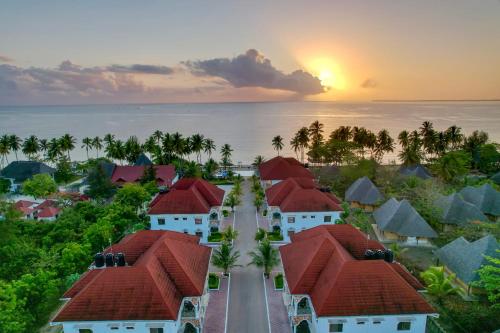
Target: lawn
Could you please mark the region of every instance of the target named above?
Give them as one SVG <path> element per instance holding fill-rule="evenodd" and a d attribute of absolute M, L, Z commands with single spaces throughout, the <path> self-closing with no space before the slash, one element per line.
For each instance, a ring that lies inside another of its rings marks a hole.
<path fill-rule="evenodd" d="M 267 237 L 269 240 L 270 241 L 283 241 L 283 237 L 280 232 L 267 232 Z"/>
<path fill-rule="evenodd" d="M 221 242 L 222 240 L 222 234 L 219 232 L 212 232 L 208 237 L 208 242 Z"/>
<path fill-rule="evenodd" d="M 274 278 L 274 283 L 275 289 L 279 290 L 283 289 L 284 285 L 283 276 L 283 274 L 279 273 Z"/>
<path fill-rule="evenodd" d="M 209 289 L 218 289 L 219 287 L 220 278 L 214 273 L 210 273 L 208 279 Z"/>

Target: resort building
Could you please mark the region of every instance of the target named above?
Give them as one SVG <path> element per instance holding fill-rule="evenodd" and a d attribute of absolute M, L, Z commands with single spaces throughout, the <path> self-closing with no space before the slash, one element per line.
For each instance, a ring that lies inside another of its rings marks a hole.
<path fill-rule="evenodd" d="M 295 178 L 306 178 L 315 179 L 311 172 L 302 165 L 299 161 L 292 157 L 284 157 L 278 156 L 262 163 L 259 167 L 259 175 L 264 188 L 268 187 L 288 178 L 294 177 Z"/>
<path fill-rule="evenodd" d="M 51 325 L 62 324 L 65 333 L 94 333 L 117 332 L 158 333 L 200 332 L 204 322 L 205 313 L 209 298 L 207 280 L 211 249 L 198 243 L 198 237 L 167 231 L 155 231 L 147 230 L 128 235 L 120 242 L 96 255 L 95 260 L 90 269 L 62 297 L 67 301 L 51 321 Z"/>
<path fill-rule="evenodd" d="M 222 208 L 224 200 L 225 191 L 218 187 L 202 179 L 192 178 L 183 178 L 175 183 L 170 189 L 157 195 L 151 203 L 148 213 L 151 225 L 151 230 L 170 230 L 199 236 L 202 242 L 207 242 L 210 232 L 219 231 L 222 215 Z"/>
<path fill-rule="evenodd" d="M 332 194 L 318 188 L 315 182 L 309 178 L 289 178 L 272 186 L 266 190 L 267 216 L 273 231 L 280 231 L 283 235 L 284 241 L 290 242 L 290 236 L 298 232 L 324 224 L 335 224 L 343 210 L 340 205 L 341 201 Z"/>
<path fill-rule="evenodd" d="M 430 172 L 424 166 L 420 164 L 415 164 L 417 165 L 407 166 L 403 166 L 399 169 L 399 173 L 404 176 L 411 176 L 420 178 L 425 180 L 431 178 L 432 178 L 432 176 Z"/>
<path fill-rule="evenodd" d="M 56 170 L 41 162 L 35 161 L 13 161 L 3 169 L 0 172 L 0 177 L 8 179 L 11 181 L 11 191 L 15 192 L 25 180 L 29 179 L 38 174 L 47 174 L 53 177 Z"/>
<path fill-rule="evenodd" d="M 410 245 L 425 245 L 429 244 L 429 238 L 436 238 L 437 234 L 411 205 L 407 200 L 403 200 L 399 201 L 394 198 L 391 198 L 373 213 L 373 217 L 376 223 L 375 228 L 376 233 L 381 241 L 395 241 Z"/>
<path fill-rule="evenodd" d="M 57 202 L 53 200 L 48 199 L 41 202 L 22 200 L 17 201 L 14 205 L 15 209 L 22 213 L 22 219 L 31 219 L 43 221 L 52 221 L 56 220 L 62 210 L 57 206 Z"/>
<path fill-rule="evenodd" d="M 292 243 L 279 247 L 284 269 L 284 300 L 290 320 L 292 332 L 314 332 L 319 333 L 342 332 L 355 332 L 388 333 L 404 331 L 416 333 L 425 333 L 427 316 L 436 316 L 436 312 L 418 292 L 425 288 L 399 263 L 393 261 L 393 254 L 376 241 L 367 239 L 365 235 L 351 225 L 330 225 L 316 227 L 291 236 Z"/>
<path fill-rule="evenodd" d="M 476 187 L 468 186 L 462 189 L 460 193 L 465 200 L 475 205 L 485 214 L 492 217 L 493 219 L 497 219 L 500 215 L 500 192 L 496 191 L 490 184 L 485 184 L 480 187 Z"/>
<path fill-rule="evenodd" d="M 111 181 L 116 185 L 121 186 L 126 183 L 136 183 L 140 181 L 144 174 L 144 172 L 147 166 L 142 165 L 126 166 L 122 166 L 116 165 L 113 170 L 111 177 Z M 156 181 L 158 186 L 164 186 L 169 187 L 173 185 L 178 179 L 175 169 L 174 165 L 155 165 L 153 167 L 155 171 L 156 177 Z"/>
<path fill-rule="evenodd" d="M 384 199 L 383 195 L 377 187 L 373 183 L 369 178 L 365 176 L 356 180 L 346 191 L 345 196 L 345 201 L 349 202 L 351 207 L 356 208 L 360 208 L 366 211 L 373 211 L 378 203 L 379 203 Z"/>
<path fill-rule="evenodd" d="M 464 200 L 462 196 L 458 193 L 454 193 L 448 196 L 444 196 L 438 199 L 435 204 L 442 214 L 440 222 L 444 225 L 444 230 L 449 230 L 454 227 L 459 226 L 463 226 L 474 221 L 488 221 L 488 219 L 477 206 Z"/>
<path fill-rule="evenodd" d="M 142 153 L 141 153 L 137 159 L 134 164 L 136 166 L 144 166 L 153 165 L 152 161 L 148 158 L 146 154 Z"/>
<path fill-rule="evenodd" d="M 496 239 L 491 234 L 472 242 L 467 241 L 464 237 L 460 237 L 451 242 L 434 252 L 438 260 L 438 264 L 443 265 L 448 273 L 456 274 L 455 282 L 464 290 L 469 294 L 473 293 L 475 288 L 472 287 L 473 282 L 479 281 L 479 277 L 477 270 L 488 262 L 485 256 L 500 258 L 499 252 L 497 252 L 500 248 Z"/>

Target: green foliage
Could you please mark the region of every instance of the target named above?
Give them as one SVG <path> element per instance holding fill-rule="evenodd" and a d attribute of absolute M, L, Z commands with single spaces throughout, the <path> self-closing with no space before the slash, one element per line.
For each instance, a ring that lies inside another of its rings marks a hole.
<path fill-rule="evenodd" d="M 67 157 L 63 156 L 59 160 L 56 166 L 56 170 L 54 176 L 54 178 L 57 183 L 64 184 L 69 182 L 75 179 L 75 175 L 72 170 L 71 167 L 70 163 Z"/>
<path fill-rule="evenodd" d="M 249 265 L 254 265 L 260 268 L 264 268 L 264 274 L 266 278 L 269 278 L 270 273 L 274 267 L 276 267 L 279 263 L 279 254 L 278 250 L 271 245 L 270 241 L 266 238 L 259 243 L 255 251 L 252 251 L 248 253 L 251 258 L 251 261 Z"/>
<path fill-rule="evenodd" d="M 212 264 L 217 267 L 223 269 L 225 275 L 227 275 L 232 268 L 239 266 L 237 262 L 240 256 L 239 251 L 235 250 L 231 244 L 227 241 L 223 241 L 220 247 L 213 250 L 212 259 Z"/>
<path fill-rule="evenodd" d="M 9 179 L 1 178 L 0 179 L 0 195 L 3 194 L 10 192 L 11 183 Z"/>
<path fill-rule="evenodd" d="M 284 285 L 284 280 L 283 275 L 282 273 L 278 273 L 274 278 L 274 283 L 275 289 L 279 290 L 283 289 Z"/>
<path fill-rule="evenodd" d="M 54 180 L 47 174 L 38 174 L 33 176 L 33 178 L 25 181 L 22 186 L 22 190 L 24 194 L 30 195 L 36 198 L 42 198 L 47 196 L 57 191 L 57 186 Z"/>
<path fill-rule="evenodd" d="M 156 171 L 153 165 L 147 165 L 144 170 L 144 172 L 140 180 L 140 182 L 142 185 L 153 182 L 156 182 Z"/>
<path fill-rule="evenodd" d="M 222 240 L 222 234 L 219 232 L 211 232 L 209 236 L 208 237 L 208 242 L 215 242 L 215 243 L 223 241 Z"/>
<path fill-rule="evenodd" d="M 87 195 L 94 199 L 99 200 L 105 200 L 111 198 L 115 192 L 115 186 L 107 176 L 104 171 L 102 165 L 98 165 L 89 172 L 87 179 L 89 185 L 89 189 L 86 192 Z"/>
<path fill-rule="evenodd" d="M 267 237 L 267 232 L 263 229 L 259 227 L 255 235 L 254 239 L 257 241 L 261 241 L 265 238 Z"/>
<path fill-rule="evenodd" d="M 441 303 L 445 296 L 453 294 L 457 292 L 456 288 L 451 284 L 456 275 L 452 274 L 447 276 L 442 266 L 432 266 L 425 271 L 420 274 L 421 278 L 424 280 L 428 294 L 434 296 Z"/>
<path fill-rule="evenodd" d="M 241 203 L 241 199 L 238 196 L 231 192 L 226 198 L 226 199 L 224 203 L 225 206 L 229 206 L 230 207 L 232 212 L 234 212 L 234 207 L 240 204 Z"/>
<path fill-rule="evenodd" d="M 470 171 L 471 157 L 465 151 L 453 151 L 448 153 L 447 153 L 438 159 L 432 166 L 433 171 L 438 175 L 445 181 L 450 182 L 458 178 L 458 177 L 462 177 Z"/>
<path fill-rule="evenodd" d="M 478 155 L 475 160 L 478 168 L 481 172 L 488 174 L 492 174 L 500 170 L 500 152 L 498 152 L 498 146 L 494 144 L 484 144 L 479 147 L 479 151 Z"/>
<path fill-rule="evenodd" d="M 215 274 L 214 273 L 210 273 L 208 279 L 208 284 L 210 289 L 218 289 L 219 287 L 220 278 Z"/>
<path fill-rule="evenodd" d="M 116 203 L 135 208 L 136 210 L 143 206 L 145 202 L 150 199 L 150 195 L 143 186 L 133 183 L 126 183 L 122 188 L 118 189 L 115 199 Z"/>
<path fill-rule="evenodd" d="M 238 235 L 239 235 L 239 231 L 235 230 L 232 226 L 227 226 L 225 230 L 221 233 L 222 238 L 224 241 L 231 242 L 237 239 Z"/>
<path fill-rule="evenodd" d="M 480 279 L 477 285 L 484 289 L 487 295 L 487 297 L 492 307 L 500 310 L 500 256 L 494 257 L 486 256 L 488 263 L 487 265 L 483 265 L 478 271 Z M 500 250 L 495 250 L 499 253 L 500 253 Z"/>

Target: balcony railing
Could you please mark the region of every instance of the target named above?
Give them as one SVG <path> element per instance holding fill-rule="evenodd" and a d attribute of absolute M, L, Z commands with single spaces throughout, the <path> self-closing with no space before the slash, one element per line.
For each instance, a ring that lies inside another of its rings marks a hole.
<path fill-rule="evenodd" d="M 196 312 L 194 308 L 190 309 L 186 308 L 183 308 L 181 315 L 182 318 L 196 318 Z"/>
<path fill-rule="evenodd" d="M 304 306 L 306 307 L 298 307 L 297 310 L 297 315 L 308 315 L 312 314 L 311 308 L 308 306 Z"/>

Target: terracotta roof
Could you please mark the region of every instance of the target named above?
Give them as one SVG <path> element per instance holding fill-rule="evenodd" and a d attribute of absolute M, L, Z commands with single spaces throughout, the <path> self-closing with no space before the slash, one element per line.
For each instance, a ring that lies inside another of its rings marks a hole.
<path fill-rule="evenodd" d="M 16 208 L 27 207 L 31 207 L 37 203 L 25 200 L 18 200 L 20 201 L 15 202 L 14 207 Z"/>
<path fill-rule="evenodd" d="M 61 210 L 60 208 L 48 206 L 49 207 L 45 207 L 40 210 L 37 211 L 39 212 L 35 215 L 39 218 L 49 218 L 54 217 L 59 214 L 59 213 Z"/>
<path fill-rule="evenodd" d="M 124 166 L 119 166 L 117 165 L 114 169 L 111 178 L 111 182 L 120 184 L 132 182 L 138 182 L 144 174 L 145 167 L 144 165 Z M 158 185 L 167 186 L 171 186 L 173 181 L 176 176 L 175 167 L 172 165 L 155 165 L 154 168 L 156 172 L 156 176 Z"/>
<path fill-rule="evenodd" d="M 344 210 L 339 206 L 340 200 L 330 193 L 323 192 L 319 190 L 313 180 L 309 178 L 289 178 L 279 183 L 274 185 L 266 190 L 266 195 L 267 203 L 271 206 L 279 206 L 282 212 L 310 212 L 333 211 L 340 211 Z"/>
<path fill-rule="evenodd" d="M 38 210 L 45 209 L 43 208 L 50 207 L 55 207 L 57 203 L 53 200 L 49 200 L 49 199 L 44 201 L 35 207 L 34 208 Z"/>
<path fill-rule="evenodd" d="M 367 240 L 360 231 L 349 225 L 332 225 L 315 227 L 292 236 L 292 243 L 280 247 L 286 281 L 292 294 L 306 294 L 310 296 L 315 311 L 318 316 L 340 316 L 434 313 L 436 312 L 414 288 L 422 286 L 409 276 L 407 271 L 383 260 L 361 260 L 359 253 L 369 249 L 384 248 L 377 242 Z"/>
<path fill-rule="evenodd" d="M 314 178 L 311 172 L 300 164 L 300 162 L 293 158 L 286 158 L 278 156 L 267 161 L 262 163 L 259 167 L 259 172 L 261 180 L 283 180 L 292 177 L 309 178 L 313 179 Z"/>
<path fill-rule="evenodd" d="M 225 191 L 202 179 L 190 178 L 183 178 L 173 185 L 169 192 L 160 194 L 151 202 L 148 214 L 202 214 L 209 213 L 211 207 L 216 206 L 222 206 Z"/>
<path fill-rule="evenodd" d="M 183 297 L 194 297 L 203 295 L 208 268 L 211 248 L 200 245 L 198 237 L 170 231 L 151 231 L 147 230 L 130 235 L 107 251 L 119 252 L 123 251 L 128 265 L 123 267 L 111 267 L 89 271 L 70 289 L 63 296 L 72 298 L 55 317 L 51 322 L 79 321 L 122 320 L 177 320 Z M 130 250 L 130 255 L 126 251 Z"/>

